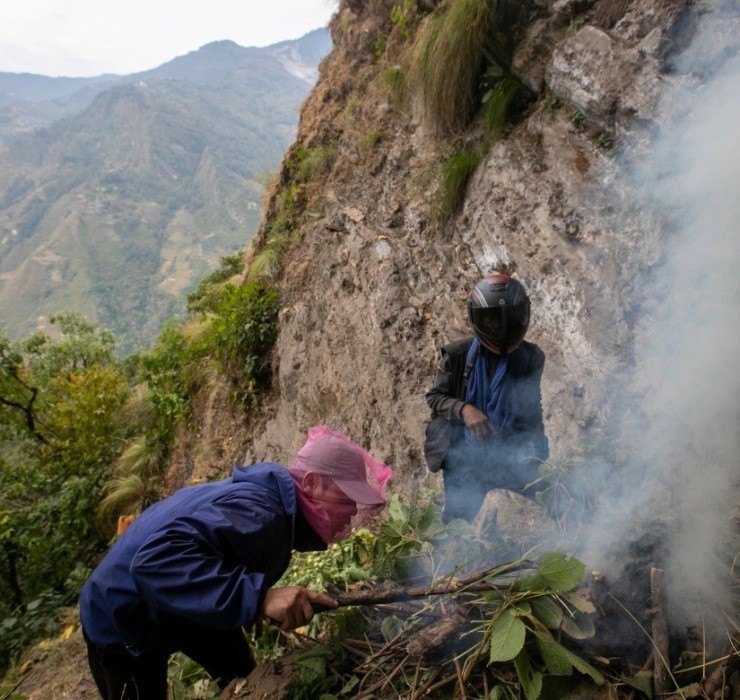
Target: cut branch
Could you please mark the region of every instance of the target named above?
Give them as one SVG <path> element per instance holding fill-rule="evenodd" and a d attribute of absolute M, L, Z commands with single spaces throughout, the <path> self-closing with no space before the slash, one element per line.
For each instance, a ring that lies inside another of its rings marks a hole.
<path fill-rule="evenodd" d="M 482 580 L 492 574 L 501 572 L 504 567 L 500 566 L 476 573 L 464 579 L 451 579 L 447 584 L 439 586 L 404 586 L 392 583 L 386 583 L 365 589 L 345 592 L 333 590 L 328 590 L 328 595 L 335 599 L 339 607 L 358 606 L 373 606 L 412 600 L 431 596 L 467 594 L 508 590 L 511 586 L 510 582 L 505 584 L 489 582 Z M 315 613 L 322 612 L 333 609 L 316 603 L 313 607 Z M 504 573 L 524 568 L 529 564 L 525 564 L 514 567 L 506 568 Z"/>

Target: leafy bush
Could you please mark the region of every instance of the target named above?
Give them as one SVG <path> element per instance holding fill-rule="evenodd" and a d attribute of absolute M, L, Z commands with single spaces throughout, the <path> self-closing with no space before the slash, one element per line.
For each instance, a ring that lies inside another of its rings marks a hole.
<path fill-rule="evenodd" d="M 58 633 L 59 627 L 58 613 L 60 608 L 64 603 L 64 597 L 58 593 L 51 591 L 45 591 L 14 614 L 6 617 L 0 621 L 0 671 L 7 669 L 12 662 L 16 660 L 22 651 L 30 645 L 42 639 L 51 637 Z"/>
<path fill-rule="evenodd" d="M 252 397 L 256 392 L 269 388 L 271 377 L 269 355 L 276 337 L 277 328 L 276 324 L 279 307 L 278 291 L 265 281 L 257 280 L 239 286 L 230 288 L 216 309 L 211 336 L 216 357 L 237 386 L 241 388 L 244 398 Z"/>
<path fill-rule="evenodd" d="M 168 443 L 174 425 L 184 418 L 188 411 L 187 388 L 185 369 L 195 358 L 196 354 L 183 335 L 181 322 L 171 320 L 166 324 L 150 350 L 140 354 L 142 378 L 149 388 L 149 399 L 153 407 L 156 421 L 151 432 L 163 442 Z"/>
<path fill-rule="evenodd" d="M 117 422 L 118 411 L 129 395 L 128 383 L 113 355 L 113 337 L 77 314 L 67 312 L 53 318 L 61 332 L 57 338 L 39 332 L 22 341 L 13 342 L 0 335 L 0 434 L 4 437 L 0 445 L 0 618 L 8 652 L 0 660 L 0 665 L 9 663 L 21 643 L 28 643 L 48 629 L 56 605 L 78 593 L 79 572 L 89 566 L 103 546 L 103 536 L 95 527 L 94 515 L 105 472 L 121 448 L 124 434 Z"/>
<path fill-rule="evenodd" d="M 377 537 L 367 529 L 359 529 L 340 542 L 330 545 L 326 551 L 299 553 L 294 554 L 290 567 L 277 585 L 282 586 L 300 586 L 324 592 L 326 582 L 345 590 L 353 583 L 371 578 L 371 565 L 374 559 Z"/>
<path fill-rule="evenodd" d="M 189 295 L 187 306 L 189 313 L 212 310 L 223 284 L 239 274 L 243 273 L 244 263 L 244 252 L 239 252 L 232 255 L 221 257 L 219 267 L 202 280 L 195 291 Z"/>

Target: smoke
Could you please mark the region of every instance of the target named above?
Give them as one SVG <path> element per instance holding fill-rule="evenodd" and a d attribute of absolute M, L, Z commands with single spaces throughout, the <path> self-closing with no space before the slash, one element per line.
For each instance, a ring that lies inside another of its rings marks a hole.
<path fill-rule="evenodd" d="M 664 223 L 662 260 L 645 278 L 636 277 L 634 295 L 641 300 L 642 316 L 635 330 L 635 373 L 625 381 L 630 396 L 640 399 L 627 413 L 622 438 L 630 445 L 624 467 L 620 468 L 589 531 L 581 555 L 588 564 L 619 576 L 625 560 L 617 560 L 630 538 L 659 524 L 671 622 L 680 626 L 699 622 L 698 607 L 713 620 L 713 632 L 721 635 L 723 615 L 730 614 L 727 577 L 733 558 L 722 548 L 730 514 L 736 505 L 739 481 L 740 351 L 740 103 L 740 17 L 734 3 L 715 3 L 712 12 L 702 18 L 691 46 L 675 61 L 672 78 L 677 85 L 666 94 L 663 113 L 668 115 L 647 156 L 632 174 L 644 208 L 654 211 Z"/>

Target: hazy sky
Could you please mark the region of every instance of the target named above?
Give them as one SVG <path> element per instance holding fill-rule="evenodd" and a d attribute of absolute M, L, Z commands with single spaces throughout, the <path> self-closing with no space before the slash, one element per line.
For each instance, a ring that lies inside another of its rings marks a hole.
<path fill-rule="evenodd" d="M 126 74 L 155 67 L 177 56 L 182 55 L 212 41 L 230 39 L 243 46 L 264 46 L 284 40 L 297 38 L 311 30 L 326 25 L 338 5 L 338 0 L 268 0 L 264 2 L 232 0 L 0 0 L 0 72 L 27 72 L 45 75 L 88 76 L 110 73 Z"/>

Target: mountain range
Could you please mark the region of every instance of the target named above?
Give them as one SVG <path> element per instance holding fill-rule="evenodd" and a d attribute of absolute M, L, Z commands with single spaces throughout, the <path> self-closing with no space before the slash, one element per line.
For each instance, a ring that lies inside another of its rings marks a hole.
<path fill-rule="evenodd" d="M 314 83 L 321 58 L 332 48 L 328 32 L 322 28 L 299 39 L 261 48 L 246 48 L 229 41 L 214 42 L 151 70 L 127 76 L 104 75 L 93 78 L 51 78 L 33 75 L 0 73 L 0 325 L 12 337 L 21 337 L 48 324 L 49 315 L 67 308 L 77 309 L 116 333 L 120 352 L 129 352 L 149 344 L 167 318 L 182 312 L 187 294 L 226 255 L 245 247 L 258 225 L 265 178 L 276 168 L 297 127 L 299 107 Z"/>

